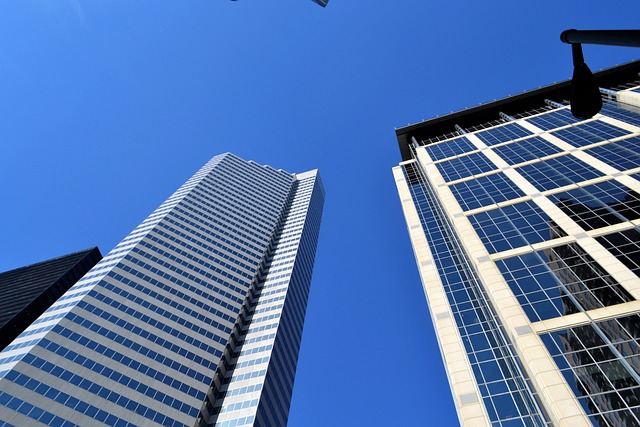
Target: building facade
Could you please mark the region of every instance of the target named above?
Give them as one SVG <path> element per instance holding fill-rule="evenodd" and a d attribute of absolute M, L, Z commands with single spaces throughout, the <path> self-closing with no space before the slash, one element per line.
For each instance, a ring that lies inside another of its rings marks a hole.
<path fill-rule="evenodd" d="M 198 426 L 286 425 L 325 194 L 317 171 L 293 174 L 256 164 L 228 153 L 214 157 L 122 241 L 0 354 L 0 425 L 23 425 Z"/>
<path fill-rule="evenodd" d="M 98 247 L 77 252 L 12 270 L 0 274 L 0 351 L 8 345 L 74 284 L 92 268 L 102 257 Z"/>
<path fill-rule="evenodd" d="M 640 189 L 640 61 L 596 73 L 605 103 L 601 113 L 588 120 L 574 119 L 565 100 L 569 98 L 570 82 L 564 82 L 396 130 L 403 160 L 393 171 L 426 297 L 461 424 L 469 426 L 640 426 Z"/>

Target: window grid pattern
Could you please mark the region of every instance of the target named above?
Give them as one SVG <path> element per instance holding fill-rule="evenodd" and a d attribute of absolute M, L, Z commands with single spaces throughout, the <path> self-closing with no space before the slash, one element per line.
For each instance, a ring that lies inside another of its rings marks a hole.
<path fill-rule="evenodd" d="M 531 123 L 541 129 L 546 131 L 580 122 L 580 119 L 576 119 L 571 113 L 569 109 L 559 109 L 543 115 L 527 118 L 527 122 Z"/>
<path fill-rule="evenodd" d="M 634 300 L 629 294 L 587 254 L 576 243 L 572 243 L 496 261 L 497 265 L 531 322 L 539 321 L 579 312 L 613 305 Z"/>
<path fill-rule="evenodd" d="M 630 133 L 628 131 L 599 120 L 588 122 L 553 132 L 552 135 L 560 139 L 577 147 L 581 147 L 611 139 L 625 135 Z"/>
<path fill-rule="evenodd" d="M 617 169 L 623 171 L 640 167 L 640 137 L 633 137 L 588 149 L 584 150 L 587 153 Z"/>
<path fill-rule="evenodd" d="M 548 196 L 560 209 L 585 230 L 591 230 L 640 218 L 640 195 L 614 179 L 599 183 L 560 193 L 553 194 Z"/>
<path fill-rule="evenodd" d="M 425 148 L 433 161 L 436 161 L 473 151 L 477 149 L 466 137 L 459 137 L 447 141 L 426 145 Z"/>
<path fill-rule="evenodd" d="M 453 229 L 428 182 L 420 176 L 416 165 L 408 164 L 404 168 L 414 203 L 420 216 L 422 226 L 432 253 L 466 351 L 486 409 L 492 426 L 516 427 L 521 426 L 544 426 L 549 425 L 537 403 L 537 399 L 514 351 L 506 337 L 495 313 L 492 308 L 476 274 L 463 251 Z"/>
<path fill-rule="evenodd" d="M 227 153 L 214 158 L 168 199 L 107 256 L 106 260 L 73 287 L 67 297 L 53 305 L 45 317 L 55 325 L 47 331 L 40 331 L 37 340 L 28 334 L 42 325 L 33 325 L 19 344 L 21 375 L 18 386 L 30 384 L 44 372 L 54 376 L 64 390 L 76 396 L 97 394 L 115 399 L 118 418 L 109 425 L 139 424 L 146 413 L 148 425 L 190 425 L 206 423 L 199 415 L 230 335 L 237 332 L 236 320 L 247 301 L 249 291 L 259 269 L 268 267 L 270 278 L 282 285 L 286 275 L 298 290 L 291 292 L 276 311 L 284 313 L 262 321 L 253 331 L 266 330 L 269 323 L 278 325 L 275 341 L 264 340 L 261 347 L 270 352 L 255 355 L 263 360 L 284 346 L 288 357 L 278 359 L 278 365 L 256 382 L 262 383 L 274 376 L 279 391 L 285 391 L 273 402 L 259 403 L 278 416 L 276 424 L 286 425 L 293 378 L 288 369 L 294 370 L 303 322 L 324 197 L 321 183 L 315 171 L 294 176 L 283 171 L 245 161 Z M 67 422 L 55 425 L 81 424 L 86 405 L 44 408 Z M 16 379 L 11 361 L 3 354 L 0 358 L 0 384 Z M 280 249 L 280 259 L 267 260 L 266 255 L 275 245 Z M 0 409 L 0 424 L 11 423 L 13 415 Z M 90 382 L 83 380 L 83 369 L 95 370 Z M 300 197 L 287 207 L 294 190 L 294 183 Z M 152 378 L 153 389 L 139 380 Z M 279 223 L 288 208 L 289 222 Z M 238 369 L 252 369 L 251 363 L 244 363 Z M 63 344 L 73 342 L 73 352 Z M 35 408 L 45 403 L 29 401 Z M 90 349 L 85 353 L 76 350 L 82 347 Z M 263 386 L 251 388 L 259 393 Z M 307 210 L 312 199 L 313 210 Z"/>
<path fill-rule="evenodd" d="M 449 182 L 468 177 L 474 175 L 488 172 L 495 169 L 496 167 L 482 152 L 478 152 L 472 154 L 437 163 L 436 165 L 446 181 Z"/>
<path fill-rule="evenodd" d="M 200 426 L 236 426 L 244 420 L 249 423 L 273 425 L 286 425 L 291 394 L 293 386 L 293 377 L 288 370 L 295 370 L 311 277 L 312 260 L 319 229 L 323 198 L 316 175 L 296 181 L 279 226 L 259 275 L 260 279 L 252 289 L 244 310 L 237 337 L 230 349 L 234 349 L 226 363 L 226 373 L 219 369 L 216 374 L 221 380 L 221 387 L 213 386 L 214 399 L 206 399 L 208 419 L 202 417 Z M 263 331 L 276 328 L 279 332 L 265 335 Z M 285 293 L 277 298 L 270 298 L 275 293 Z M 243 414 L 233 413 L 241 409 Z M 292 245 L 299 250 L 291 249 Z"/>
<path fill-rule="evenodd" d="M 634 315 L 612 319 L 541 335 L 542 340 L 594 426 L 603 427 L 626 426 L 640 426 L 640 316 Z"/>
<path fill-rule="evenodd" d="M 561 149 L 543 138 L 539 137 L 533 137 L 513 143 L 497 147 L 492 150 L 496 153 L 501 156 L 501 158 L 509 164 L 511 165 L 539 159 L 538 158 L 559 153 Z"/>
<path fill-rule="evenodd" d="M 454 184 L 449 187 L 462 208 L 465 211 L 487 206 L 508 200 L 524 196 L 526 194 L 517 187 L 515 183 L 506 176 L 502 171 L 497 173 Z"/>
<path fill-rule="evenodd" d="M 626 105 L 623 107 L 619 104 L 615 102 L 604 102 L 601 112 L 601 114 L 614 118 L 623 122 L 631 124 L 640 127 L 640 109 L 629 105 Z"/>
<path fill-rule="evenodd" d="M 636 275 L 640 277 L 640 228 L 636 228 L 613 233 L 597 237 L 596 240 L 601 244 L 613 255 Z"/>
<path fill-rule="evenodd" d="M 545 212 L 532 201 L 528 201 L 475 214 L 468 217 L 489 253 L 495 253 L 548 240 L 565 235 L 564 231 L 556 227 L 552 229 L 551 219 Z"/>
<path fill-rule="evenodd" d="M 490 146 L 527 136 L 532 135 L 532 132 L 528 130 L 516 123 L 510 123 L 505 125 L 492 128 L 475 133 L 476 136 L 486 144 Z"/>
<path fill-rule="evenodd" d="M 519 167 L 516 170 L 526 179 L 540 191 L 544 191 L 576 183 L 603 176 L 602 173 L 571 155 L 566 155 L 554 158 Z"/>

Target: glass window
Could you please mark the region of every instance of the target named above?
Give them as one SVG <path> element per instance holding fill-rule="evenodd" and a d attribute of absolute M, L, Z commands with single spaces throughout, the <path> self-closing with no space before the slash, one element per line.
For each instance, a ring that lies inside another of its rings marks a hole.
<path fill-rule="evenodd" d="M 571 124 L 577 123 L 581 120 L 575 118 L 571 113 L 569 109 L 562 109 L 560 110 L 556 110 L 546 114 L 535 117 L 527 118 L 528 122 L 546 131 Z"/>
<path fill-rule="evenodd" d="M 575 157 L 570 155 L 563 156 L 550 159 L 517 168 L 517 171 L 521 174 L 533 185 L 541 191 L 552 189 L 602 176 L 603 174 Z"/>
<path fill-rule="evenodd" d="M 446 181 L 448 182 L 493 170 L 497 167 L 482 153 L 476 153 L 438 163 L 436 165 Z"/>
<path fill-rule="evenodd" d="M 601 114 L 620 120 L 627 123 L 635 125 L 640 127 L 640 110 L 636 107 L 627 104 L 623 104 L 614 102 L 605 102 L 601 111 Z"/>
<path fill-rule="evenodd" d="M 640 167 L 640 137 L 634 137 L 585 150 L 585 152 L 606 163 L 622 171 L 635 168 Z"/>
<path fill-rule="evenodd" d="M 629 133 L 628 131 L 598 120 L 594 121 L 588 122 L 575 126 L 553 132 L 552 134 L 566 142 L 578 147 L 584 146 L 621 136 Z"/>
<path fill-rule="evenodd" d="M 539 242 L 566 235 L 563 231 L 554 225 L 547 214 L 532 201 L 528 201 L 476 214 L 468 217 L 489 253 L 495 253 Z"/>
<path fill-rule="evenodd" d="M 525 194 L 502 172 L 455 184 L 450 187 L 451 190 L 460 204 L 463 210 L 469 210 L 524 196 Z"/>
<path fill-rule="evenodd" d="M 558 153 L 562 150 L 541 137 L 533 137 L 510 144 L 497 147 L 492 150 L 501 156 L 504 161 L 511 165 L 533 160 L 549 155 Z"/>
<path fill-rule="evenodd" d="M 449 140 L 432 144 L 426 145 L 425 148 L 432 159 L 435 161 L 472 151 L 477 149 L 466 137 L 460 137 Z"/>
<path fill-rule="evenodd" d="M 496 263 L 526 313 L 532 322 L 621 303 L 634 300 L 631 296 L 588 255 L 575 243 L 573 243 L 501 260 Z"/>
<path fill-rule="evenodd" d="M 583 408 L 595 426 L 639 426 L 640 422 L 638 407 L 640 403 L 640 387 L 638 383 L 639 338 L 640 315 L 635 315 L 612 319 L 541 335 L 542 340 Z"/>
<path fill-rule="evenodd" d="M 422 225 L 433 254 L 435 263 L 444 286 L 451 308 L 484 402 L 492 420 L 496 421 L 497 425 L 511 425 L 516 415 L 518 420 L 526 420 L 525 426 L 545 426 L 546 422 L 524 372 L 505 335 L 498 318 L 493 311 L 475 273 L 462 253 L 457 248 L 456 238 L 451 229 L 451 225 L 438 206 L 438 200 L 427 183 L 416 181 L 410 187 L 415 204 L 420 214 Z M 407 165 L 405 171 L 413 165 Z"/>
<path fill-rule="evenodd" d="M 640 195 L 617 181 L 612 180 L 588 186 L 577 189 L 548 196 L 559 208 L 586 230 L 590 230 L 640 218 Z"/>
<path fill-rule="evenodd" d="M 640 277 L 640 228 L 634 228 L 636 229 L 622 231 L 601 236 L 595 239 L 600 243 L 611 253 L 628 268 Z"/>
<path fill-rule="evenodd" d="M 489 146 L 494 145 L 534 134 L 516 123 L 510 123 L 505 125 L 492 128 L 475 133 L 475 135 Z"/>

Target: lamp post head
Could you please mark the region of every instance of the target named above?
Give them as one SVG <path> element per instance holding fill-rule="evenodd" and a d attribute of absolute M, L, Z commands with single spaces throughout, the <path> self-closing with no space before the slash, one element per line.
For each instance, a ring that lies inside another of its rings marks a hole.
<path fill-rule="evenodd" d="M 603 105 L 601 95 L 592 73 L 588 66 L 583 61 L 580 65 L 575 63 L 571 88 L 571 95 L 570 99 L 572 116 L 581 119 L 588 119 L 599 113 Z"/>
<path fill-rule="evenodd" d="M 593 75 L 591 71 L 584 61 L 582 47 L 580 43 L 575 43 L 571 45 L 572 47 L 572 53 L 574 69 L 571 87 L 571 94 L 570 99 L 571 107 L 571 111 L 574 117 L 581 119 L 588 119 L 592 117 L 600 111 L 602 107 L 602 100 L 600 92 Z M 564 36 L 566 32 L 561 35 Z"/>

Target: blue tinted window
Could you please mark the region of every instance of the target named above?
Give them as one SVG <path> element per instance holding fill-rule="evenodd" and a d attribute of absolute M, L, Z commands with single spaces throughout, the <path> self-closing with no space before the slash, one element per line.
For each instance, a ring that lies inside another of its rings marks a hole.
<path fill-rule="evenodd" d="M 512 165 L 528 161 L 535 160 L 539 158 L 558 153 L 562 150 L 551 143 L 540 137 L 533 137 L 510 144 L 501 146 L 494 148 L 494 152 L 500 155 L 508 164 Z"/>
<path fill-rule="evenodd" d="M 548 196 L 558 207 L 586 230 L 590 230 L 640 218 L 640 195 L 617 181 L 608 181 Z"/>
<path fill-rule="evenodd" d="M 533 201 L 529 201 L 472 215 L 469 218 L 476 231 L 490 253 L 495 253 L 547 240 L 565 234 L 560 229 L 554 228 L 548 216 Z"/>
<path fill-rule="evenodd" d="M 511 123 L 503 126 L 496 127 L 476 133 L 475 135 L 488 145 L 494 145 L 530 135 L 533 133 L 516 123 Z"/>
<path fill-rule="evenodd" d="M 558 366 L 569 385 L 594 426 L 640 426 L 638 407 L 640 403 L 640 387 L 638 380 L 640 353 L 638 343 L 640 336 L 639 332 L 640 316 L 635 315 L 611 319 L 541 335 L 542 341 Z"/>
<path fill-rule="evenodd" d="M 566 142 L 579 147 L 599 142 L 621 136 L 630 133 L 625 130 L 601 121 L 596 120 L 554 132 L 551 134 Z"/>
<path fill-rule="evenodd" d="M 575 313 L 584 310 L 589 310 L 630 301 L 634 299 L 576 243 L 572 243 L 498 261 L 496 263 L 529 318 L 532 322 Z"/>
<path fill-rule="evenodd" d="M 634 137 L 585 150 L 585 152 L 610 165 L 620 170 L 626 170 L 640 167 L 640 137 Z"/>
<path fill-rule="evenodd" d="M 544 426 L 548 424 L 537 404 L 535 396 L 530 388 L 525 372 L 520 366 L 517 355 L 513 352 L 498 318 L 493 311 L 481 284 L 469 262 L 461 251 L 456 249 L 460 243 L 447 218 L 438 207 L 439 202 L 428 183 L 422 182 L 418 176 L 410 187 L 415 204 L 420 214 L 422 226 L 432 253 L 466 351 L 485 406 L 492 420 L 496 421 L 495 425 L 508 426 L 515 424 L 530 426 Z M 412 169 L 413 165 L 406 165 L 405 169 L 409 179 L 416 176 Z"/>
<path fill-rule="evenodd" d="M 640 110 L 639 108 L 628 105 L 619 104 L 614 102 L 605 102 L 601 111 L 601 114 L 620 120 L 627 123 L 635 125 L 640 127 Z"/>
<path fill-rule="evenodd" d="M 473 154 L 453 159 L 435 164 L 438 168 L 447 182 L 490 171 L 496 168 L 495 166 L 483 153 L 479 152 Z"/>
<path fill-rule="evenodd" d="M 524 196 L 524 193 L 502 172 L 459 183 L 451 186 L 451 190 L 463 209 L 465 211 Z"/>
<path fill-rule="evenodd" d="M 519 167 L 517 170 L 533 185 L 540 190 L 543 191 L 552 189 L 602 176 L 603 174 L 575 157 L 570 155 L 566 155 Z"/>
<path fill-rule="evenodd" d="M 435 161 L 476 150 L 476 148 L 466 137 L 460 137 L 454 139 L 433 144 L 426 145 L 425 148 L 432 159 Z"/>
<path fill-rule="evenodd" d="M 578 122 L 581 120 L 575 118 L 568 109 L 561 109 L 542 115 L 535 117 L 527 118 L 527 121 L 540 128 L 546 131 Z"/>

